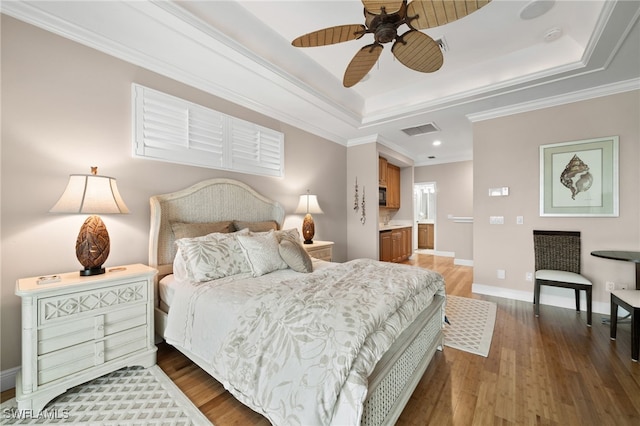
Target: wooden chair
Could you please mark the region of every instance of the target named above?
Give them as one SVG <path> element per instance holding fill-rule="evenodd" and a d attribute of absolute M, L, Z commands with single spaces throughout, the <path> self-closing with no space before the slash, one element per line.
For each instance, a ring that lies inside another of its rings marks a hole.
<path fill-rule="evenodd" d="M 591 328 L 592 320 L 592 282 L 580 274 L 580 257 L 581 253 L 580 232 L 576 231 L 550 231 L 534 230 L 535 274 L 534 299 L 534 308 L 535 316 L 539 318 L 540 286 L 544 285 L 575 289 L 576 311 L 580 314 L 580 291 L 584 289 L 586 293 L 587 309 L 587 325 Z"/>
<path fill-rule="evenodd" d="M 631 359 L 637 363 L 640 350 L 640 290 L 615 290 L 611 292 L 611 306 L 610 329 L 610 336 L 611 340 L 616 340 L 618 307 L 620 306 L 631 314 Z"/>

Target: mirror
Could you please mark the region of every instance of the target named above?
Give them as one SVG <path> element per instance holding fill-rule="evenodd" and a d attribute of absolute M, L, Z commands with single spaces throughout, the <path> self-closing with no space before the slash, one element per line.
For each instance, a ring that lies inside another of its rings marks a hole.
<path fill-rule="evenodd" d="M 434 223 L 436 211 L 435 209 L 435 183 L 426 183 L 424 184 L 417 184 L 414 186 L 415 208 L 415 220 L 418 222 Z"/>

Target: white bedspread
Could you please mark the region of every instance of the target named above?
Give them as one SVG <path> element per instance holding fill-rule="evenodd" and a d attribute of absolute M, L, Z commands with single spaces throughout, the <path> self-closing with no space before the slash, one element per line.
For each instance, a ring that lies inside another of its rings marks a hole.
<path fill-rule="evenodd" d="M 177 288 L 169 315 L 165 337 L 170 344 L 183 348 L 208 361 L 216 379 L 244 404 L 263 414 L 275 425 L 359 425 L 367 389 L 367 379 L 380 358 L 397 337 L 432 300 L 434 294 L 444 295 L 444 281 L 439 274 L 424 269 L 364 259 L 317 269 L 311 274 L 296 274 L 294 279 L 290 270 L 280 271 L 257 278 L 243 277 L 225 278 L 195 286 L 185 285 Z"/>

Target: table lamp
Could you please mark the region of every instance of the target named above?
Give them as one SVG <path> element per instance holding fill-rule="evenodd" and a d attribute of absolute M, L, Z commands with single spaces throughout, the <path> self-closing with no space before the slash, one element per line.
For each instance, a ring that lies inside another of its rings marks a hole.
<path fill-rule="evenodd" d="M 79 271 L 81 276 L 88 276 L 102 274 L 106 271 L 102 266 L 108 257 L 110 249 L 110 241 L 106 227 L 101 219 L 97 214 L 119 214 L 130 213 L 118 191 L 115 178 L 97 175 L 97 167 L 91 167 L 91 174 L 70 174 L 66 189 L 55 205 L 51 208 L 50 212 L 57 213 L 91 214 L 82 225 L 76 241 L 76 256 L 85 269 Z"/>
<path fill-rule="evenodd" d="M 305 216 L 303 220 L 302 231 L 302 235 L 304 239 L 304 244 L 313 244 L 313 237 L 315 233 L 315 228 L 313 219 L 310 213 L 317 214 L 322 214 L 323 212 L 319 205 L 316 195 L 309 194 L 309 190 L 307 190 L 307 194 L 300 195 L 299 203 L 295 211 L 298 214 L 305 213 Z"/>

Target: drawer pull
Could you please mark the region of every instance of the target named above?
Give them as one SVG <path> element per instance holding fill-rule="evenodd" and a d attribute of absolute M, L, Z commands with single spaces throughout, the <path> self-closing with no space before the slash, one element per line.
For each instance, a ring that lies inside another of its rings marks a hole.
<path fill-rule="evenodd" d="M 104 337 L 105 333 L 104 328 L 105 319 L 104 315 L 99 315 L 94 318 L 94 322 L 95 336 L 96 338 L 100 338 Z"/>

